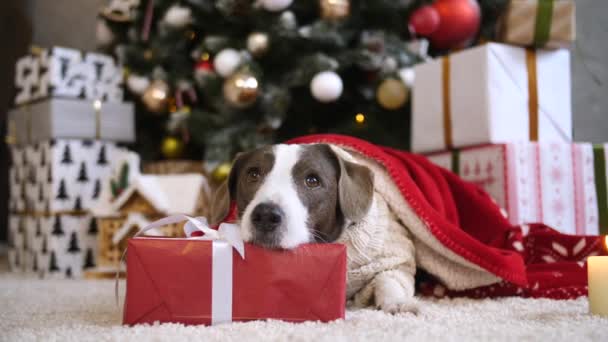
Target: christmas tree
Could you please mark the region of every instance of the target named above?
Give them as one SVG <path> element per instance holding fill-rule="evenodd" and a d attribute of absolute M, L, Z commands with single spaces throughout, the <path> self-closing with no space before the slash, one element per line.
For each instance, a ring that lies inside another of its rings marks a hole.
<path fill-rule="evenodd" d="M 64 164 L 70 164 L 73 162 L 71 154 L 71 150 L 69 144 L 66 144 L 65 148 L 64 149 L 62 158 L 61 163 Z"/>
<path fill-rule="evenodd" d="M 50 256 L 49 263 L 49 272 L 55 272 L 59 271 L 59 267 L 58 267 L 55 253 L 52 251 Z"/>
<path fill-rule="evenodd" d="M 86 232 L 90 235 L 95 235 L 99 232 L 98 230 L 97 219 L 93 218 L 92 218 L 90 222 L 88 231 Z"/>
<path fill-rule="evenodd" d="M 59 236 L 63 236 L 65 234 L 63 230 L 63 227 L 61 217 L 60 215 L 55 215 L 55 221 L 54 219 L 53 229 L 51 233 L 53 235 Z"/>
<path fill-rule="evenodd" d="M 426 58 L 425 42 L 415 36 L 427 35 L 431 43 L 431 54 L 439 54 L 454 48 L 461 48 L 493 34 L 497 19 L 508 0 L 317 0 L 153 0 L 131 1 L 112 0 L 102 9 L 97 31 L 99 42 L 107 51 L 115 53 L 125 66 L 127 89 L 137 101 L 138 150 L 146 158 L 203 158 L 214 164 L 228 160 L 239 151 L 305 134 L 326 132 L 350 134 L 383 144 L 403 148 L 409 145 L 409 93 L 413 75 L 410 67 Z M 447 20 L 442 23 L 442 32 L 433 33 L 444 14 Z"/>
<path fill-rule="evenodd" d="M 70 253 L 79 253 L 81 250 L 79 246 L 78 245 L 78 240 L 77 236 L 75 232 L 72 232 L 70 236 L 70 239 L 68 249 L 67 251 Z"/>
<path fill-rule="evenodd" d="M 92 198 L 95 199 L 96 199 L 99 197 L 101 190 L 101 183 L 100 179 L 96 179 L 95 181 Z"/>
<path fill-rule="evenodd" d="M 93 250 L 89 248 L 88 247 L 85 258 L 84 268 L 92 268 L 96 266 L 94 260 Z"/>
<path fill-rule="evenodd" d="M 60 200 L 64 200 L 69 199 L 69 197 L 67 193 L 66 187 L 64 179 L 62 179 L 59 186 L 58 193 L 56 197 L 56 198 Z"/>
<path fill-rule="evenodd" d="M 79 182 L 88 182 L 89 180 L 86 169 L 86 165 L 85 162 L 81 162 L 81 163 L 77 180 Z"/>

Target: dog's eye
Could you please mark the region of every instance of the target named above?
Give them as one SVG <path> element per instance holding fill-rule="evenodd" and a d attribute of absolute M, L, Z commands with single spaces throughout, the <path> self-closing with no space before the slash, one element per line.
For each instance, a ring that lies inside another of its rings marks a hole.
<path fill-rule="evenodd" d="M 247 180 L 251 182 L 256 182 L 260 179 L 261 175 L 261 173 L 260 169 L 256 167 L 252 167 L 247 170 Z"/>
<path fill-rule="evenodd" d="M 319 186 L 320 186 L 321 183 L 319 179 L 316 175 L 312 174 L 308 175 L 307 175 L 305 180 L 306 184 L 309 188 L 315 188 Z"/>

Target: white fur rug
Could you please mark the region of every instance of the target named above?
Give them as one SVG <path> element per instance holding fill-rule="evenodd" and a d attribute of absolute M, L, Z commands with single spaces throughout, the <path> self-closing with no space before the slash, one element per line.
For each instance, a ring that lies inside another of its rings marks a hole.
<path fill-rule="evenodd" d="M 587 300 L 583 298 L 573 301 L 536 300 L 516 298 L 493 300 L 449 299 L 439 300 L 424 300 L 420 313 L 416 316 L 409 314 L 391 316 L 375 310 L 364 310 L 348 311 L 346 319 L 326 324 L 314 322 L 295 324 L 273 321 L 228 324 L 215 327 L 193 326 L 170 324 L 147 326 L 125 327 L 120 325 L 121 319 L 114 302 L 113 282 L 109 280 L 38 280 L 5 273 L 0 273 L 0 341 L 7 341 L 174 341 L 243 341 L 252 340 L 275 341 L 370 341 L 393 340 L 424 341 L 523 340 L 568 341 L 606 341 L 608 330 L 608 318 L 593 317 L 587 313 Z"/>

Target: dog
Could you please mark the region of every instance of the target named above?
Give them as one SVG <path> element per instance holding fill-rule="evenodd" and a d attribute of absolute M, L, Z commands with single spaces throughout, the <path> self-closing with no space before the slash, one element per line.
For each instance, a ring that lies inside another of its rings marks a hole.
<path fill-rule="evenodd" d="M 304 145 L 275 145 L 263 147 L 237 156 L 227 180 L 215 193 L 211 209 L 211 222 L 218 223 L 228 215 L 232 201 L 236 203 L 237 215 L 243 240 L 263 247 L 288 250 L 307 243 L 347 242 L 359 223 L 372 211 L 378 212 L 374 189 L 374 175 L 368 167 L 348 160 L 333 147 L 325 144 Z M 361 304 L 369 303 L 369 297 L 377 307 L 387 312 L 416 312 L 418 306 L 414 296 L 413 278 L 415 271 L 412 242 L 408 239 L 404 227 L 399 226 L 397 230 L 400 237 L 390 239 L 389 244 L 395 246 L 395 241 L 400 242 L 397 247 L 407 252 L 404 264 L 394 263 L 395 257 L 386 258 L 390 263 L 374 263 L 386 267 L 380 267 L 364 262 L 349 262 L 347 288 L 353 288 L 346 294 Z M 349 260 L 364 247 L 360 244 L 346 243 Z M 360 276 L 363 269 L 374 269 L 374 275 L 364 277 Z"/>

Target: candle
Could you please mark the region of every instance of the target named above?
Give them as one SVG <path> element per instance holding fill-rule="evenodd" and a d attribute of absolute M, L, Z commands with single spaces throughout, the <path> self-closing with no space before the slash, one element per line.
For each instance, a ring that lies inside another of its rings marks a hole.
<path fill-rule="evenodd" d="M 608 318 L 608 256 L 592 256 L 587 259 L 588 275 L 589 308 L 591 313 L 596 315 L 607 316 Z M 608 236 L 605 236 L 605 242 L 607 249 L 608 247 Z"/>

